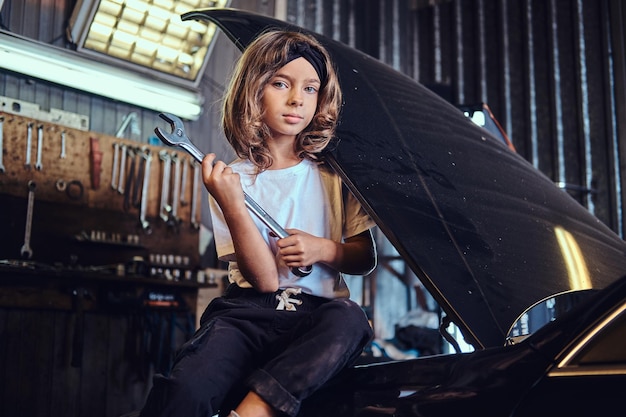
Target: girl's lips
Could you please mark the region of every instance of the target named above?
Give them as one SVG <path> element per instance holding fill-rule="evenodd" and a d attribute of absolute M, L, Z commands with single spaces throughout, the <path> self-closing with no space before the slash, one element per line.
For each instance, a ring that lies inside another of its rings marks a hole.
<path fill-rule="evenodd" d="M 302 116 L 295 114 L 286 114 L 283 116 L 286 120 L 286 121 L 295 123 L 300 121 L 304 118 Z"/>

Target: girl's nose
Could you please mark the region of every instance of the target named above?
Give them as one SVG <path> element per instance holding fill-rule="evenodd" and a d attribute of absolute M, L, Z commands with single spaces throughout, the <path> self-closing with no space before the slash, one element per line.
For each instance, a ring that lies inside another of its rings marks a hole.
<path fill-rule="evenodd" d="M 293 105 L 299 106 L 303 104 L 303 101 L 301 95 L 297 93 L 293 93 L 290 98 L 290 104 Z"/>

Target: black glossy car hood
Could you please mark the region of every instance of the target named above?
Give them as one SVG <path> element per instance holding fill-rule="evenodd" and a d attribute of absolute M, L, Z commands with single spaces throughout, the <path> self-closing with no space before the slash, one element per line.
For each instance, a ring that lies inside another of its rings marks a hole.
<path fill-rule="evenodd" d="M 329 50 L 338 68 L 345 102 L 337 135 L 338 142 L 329 153 L 329 159 L 375 220 L 380 228 L 448 315 L 462 330 L 467 340 L 477 348 L 503 345 L 509 327 L 526 307 L 550 295 L 579 288 L 602 288 L 626 272 L 626 245 L 619 237 L 525 160 L 483 129 L 473 124 L 457 109 L 415 81 L 373 58 L 350 47 L 313 33 Z M 205 9 L 184 14 L 183 19 L 209 20 L 217 24 L 238 47 L 243 48 L 259 33 L 268 27 L 295 27 L 284 22 L 251 13 L 229 9 Z"/>

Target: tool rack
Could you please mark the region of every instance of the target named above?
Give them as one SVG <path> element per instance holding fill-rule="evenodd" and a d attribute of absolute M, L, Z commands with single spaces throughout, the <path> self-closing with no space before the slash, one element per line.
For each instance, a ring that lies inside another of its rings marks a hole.
<path fill-rule="evenodd" d="M 206 198 L 206 191 L 198 178 L 192 158 L 184 152 L 169 147 L 152 145 L 71 128 L 18 115 L 0 112 L 2 147 L 0 170 L 0 217 L 4 223 L 3 239 L 0 245 L 0 259 L 42 263 L 48 265 L 95 268 L 112 265 L 122 277 L 128 272 L 172 280 L 195 279 L 193 273 L 199 266 L 199 222 L 202 198 Z M 139 172 L 143 152 L 153 156 L 144 176 L 149 176 L 148 192 L 142 217 L 141 205 L 129 204 L 131 189 L 120 193 L 119 186 L 137 183 L 134 200 L 138 204 L 137 193 L 142 194 L 144 182 Z M 29 186 L 35 184 L 30 235 L 31 255 L 20 253 L 26 234 Z M 127 271 L 127 265 L 142 261 L 142 269 Z M 169 182 L 164 187 L 164 172 L 170 170 Z M 135 158 L 133 182 L 127 182 Z M 133 150 L 136 156 L 129 153 L 122 159 L 122 149 Z M 174 159 L 181 164 L 175 168 Z M 162 210 L 164 202 L 169 210 Z M 177 210 L 171 210 L 174 202 Z M 124 182 L 119 181 L 123 173 Z"/>

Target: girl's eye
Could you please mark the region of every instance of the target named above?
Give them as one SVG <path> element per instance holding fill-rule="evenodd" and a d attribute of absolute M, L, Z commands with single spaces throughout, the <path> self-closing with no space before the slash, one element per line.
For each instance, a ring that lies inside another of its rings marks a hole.
<path fill-rule="evenodd" d="M 287 86 L 285 82 L 283 81 L 274 81 L 272 85 L 278 88 L 285 88 Z"/>
<path fill-rule="evenodd" d="M 305 91 L 309 93 L 316 93 L 318 91 L 316 87 L 312 86 L 307 86 L 309 87 L 305 87 Z"/>

